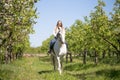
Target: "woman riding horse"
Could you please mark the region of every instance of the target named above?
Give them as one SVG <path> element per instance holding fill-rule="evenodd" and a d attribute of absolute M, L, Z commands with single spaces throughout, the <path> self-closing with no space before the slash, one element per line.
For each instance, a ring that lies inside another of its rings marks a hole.
<path fill-rule="evenodd" d="M 58 20 L 55 28 L 53 32 L 54 37 L 55 38 L 50 41 L 50 45 L 48 53 L 52 53 L 51 52 L 56 41 L 57 32 L 58 34 L 60 27 L 62 31 L 65 35 L 65 28 L 63 26 L 62 21 Z"/>
<path fill-rule="evenodd" d="M 54 70 L 58 69 L 58 70 L 61 75 L 62 71 L 62 66 L 63 56 L 67 54 L 67 46 L 65 42 L 65 30 L 63 26 L 61 21 L 60 20 L 58 21 L 53 33 L 55 37 L 52 41 L 51 39 L 50 45 L 50 49 L 49 52 L 50 54 L 52 50 L 53 54 L 51 54 L 51 57 L 53 62 Z"/>

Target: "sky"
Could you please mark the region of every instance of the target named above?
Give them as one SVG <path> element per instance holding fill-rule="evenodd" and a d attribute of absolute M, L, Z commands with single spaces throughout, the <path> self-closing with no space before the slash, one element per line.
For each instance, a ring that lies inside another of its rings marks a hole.
<path fill-rule="evenodd" d="M 34 34 L 30 34 L 30 40 L 29 38 L 30 44 L 30 46 L 33 47 L 38 47 L 42 45 L 42 42 L 51 36 L 58 20 L 61 20 L 63 24 L 64 27 L 68 27 L 69 28 L 75 21 L 76 20 L 78 19 L 84 21 L 84 16 L 89 16 L 92 10 L 93 12 L 94 10 L 94 8 L 97 4 L 97 0 L 41 0 L 36 3 L 35 2 L 35 6 L 37 9 L 37 13 L 38 17 L 36 20 L 35 18 L 36 24 L 33 25 L 33 27 L 35 31 L 35 33 Z M 104 9 L 107 13 L 108 17 L 109 16 L 109 12 L 111 12 L 113 8 L 113 3 L 114 5 L 115 0 L 102 0 L 106 3 L 106 7 Z"/>

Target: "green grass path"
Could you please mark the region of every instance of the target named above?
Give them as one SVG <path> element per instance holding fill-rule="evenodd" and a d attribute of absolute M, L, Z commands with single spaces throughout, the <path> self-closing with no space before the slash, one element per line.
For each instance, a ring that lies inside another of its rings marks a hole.
<path fill-rule="evenodd" d="M 65 75 L 58 75 L 60 74 L 56 71 L 57 72 L 53 71 L 53 67 L 50 61 L 50 58 L 48 57 L 40 57 L 42 58 L 35 57 L 31 57 L 29 58 L 24 58 L 20 60 L 17 60 L 9 64 L 4 64 L 0 66 L 0 80 L 73 80 L 77 79 L 65 73 L 63 74 Z"/>
<path fill-rule="evenodd" d="M 72 63 L 67 63 L 69 64 L 64 63 L 64 71 L 62 75 L 59 75 L 58 71 L 53 71 L 53 67 L 50 60 L 50 57 L 46 56 L 48 57 L 39 57 L 41 58 L 35 57 L 24 58 L 11 62 L 13 63 L 8 64 L 4 64 L 0 65 L 0 80 L 119 80 L 120 78 L 120 65 L 111 65 L 113 66 L 106 64 L 100 64 L 96 66 L 92 63 L 90 62 L 85 65 L 82 64 L 80 60 L 74 59 L 74 62 Z"/>

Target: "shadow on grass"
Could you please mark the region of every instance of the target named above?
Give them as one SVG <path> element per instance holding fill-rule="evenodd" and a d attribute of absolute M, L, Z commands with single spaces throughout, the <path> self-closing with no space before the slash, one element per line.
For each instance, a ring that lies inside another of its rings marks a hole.
<path fill-rule="evenodd" d="M 0 80 L 4 80 L 2 79 L 0 78 Z"/>
<path fill-rule="evenodd" d="M 75 63 L 77 64 L 73 64 L 65 66 L 64 70 L 71 71 L 76 71 L 85 69 L 97 67 L 96 66 L 95 64 L 83 64 Z"/>
<path fill-rule="evenodd" d="M 49 62 L 51 59 L 51 57 L 49 56 L 45 56 L 43 57 L 39 57 L 39 60 L 45 62 Z"/>
<path fill-rule="evenodd" d="M 82 80 L 86 80 L 86 79 L 91 77 L 95 77 L 95 73 L 91 73 L 83 74 L 85 73 L 81 74 L 70 74 L 70 75 L 74 76 L 79 79 Z M 89 79 L 92 80 L 96 80 L 94 79 Z M 99 79 L 98 78 L 98 80 L 99 80 Z"/>
<path fill-rule="evenodd" d="M 40 74 L 51 73 L 54 71 L 52 70 L 45 70 L 37 72 Z"/>
<path fill-rule="evenodd" d="M 120 67 L 119 69 L 111 68 L 107 68 L 109 69 L 105 68 L 98 67 L 103 65 L 88 64 L 82 64 L 76 63 L 74 64 L 69 64 L 65 66 L 64 70 L 69 71 L 68 74 L 69 74 L 79 79 L 84 80 L 89 80 L 87 79 L 92 80 L 94 79 L 95 80 L 120 80 Z M 76 73 L 75 71 L 80 71 Z M 95 69 L 95 68 L 99 68 L 100 69 Z M 74 72 L 69 72 L 72 71 Z"/>
<path fill-rule="evenodd" d="M 100 63 L 110 64 L 111 65 L 120 64 L 120 58 L 118 58 L 115 56 L 111 57 L 107 57 L 104 59 L 101 58 L 100 61 Z"/>
<path fill-rule="evenodd" d="M 104 70 L 98 71 L 97 70 L 96 75 L 100 75 L 104 76 L 113 80 L 120 79 L 120 70 L 110 69 L 112 70 Z"/>
<path fill-rule="evenodd" d="M 1 70 L 0 68 L 0 80 L 5 80 L 3 79 L 7 80 L 6 79 L 8 80 L 13 72 L 14 71 L 8 70 Z"/>
<path fill-rule="evenodd" d="M 93 80 L 101 80 L 101 79 L 102 78 L 102 80 L 118 80 L 120 79 L 120 70 L 110 69 L 112 70 L 102 70 L 94 72 L 83 74 L 85 73 L 81 74 L 77 73 L 78 74 L 70 74 L 69 72 L 69 74 L 78 78 L 78 79 L 85 80 L 90 79 L 91 80 L 95 79 Z M 100 78 L 98 77 L 102 77 Z"/>

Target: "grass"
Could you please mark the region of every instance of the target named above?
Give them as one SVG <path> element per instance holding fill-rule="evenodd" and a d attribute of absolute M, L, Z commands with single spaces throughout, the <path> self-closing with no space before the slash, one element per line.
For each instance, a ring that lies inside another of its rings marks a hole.
<path fill-rule="evenodd" d="M 95 64 L 91 62 L 87 62 L 87 64 L 83 65 L 81 60 L 75 59 L 74 60 L 72 63 L 67 63 L 69 64 L 64 63 L 64 71 L 62 75 L 59 75 L 58 71 L 53 71 L 53 67 L 50 61 L 50 59 L 47 55 L 47 57 L 39 57 L 41 58 L 35 57 L 23 58 L 19 60 L 17 60 L 9 64 L 4 64 L 0 65 L 0 80 L 119 80 L 120 78 L 120 65 L 118 64 L 111 65 L 103 63 L 97 64 L 99 65 L 93 65 Z"/>
<path fill-rule="evenodd" d="M 26 59 L 18 60 L 10 64 L 5 64 L 1 66 L 0 71 L 0 76 L 1 80 L 36 80 L 40 78 L 39 75 L 40 74 L 35 73 L 38 71 L 39 67 L 38 66 L 40 65 L 36 64 L 37 63 L 32 61 L 37 61 L 33 58 L 28 58 L 30 59 L 26 58 Z"/>

